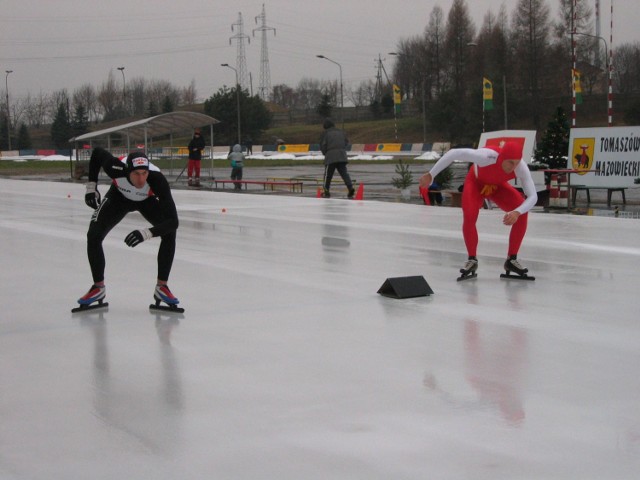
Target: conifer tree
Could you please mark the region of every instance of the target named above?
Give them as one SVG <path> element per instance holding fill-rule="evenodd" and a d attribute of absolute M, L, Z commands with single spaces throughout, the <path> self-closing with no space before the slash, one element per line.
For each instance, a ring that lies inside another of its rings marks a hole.
<path fill-rule="evenodd" d="M 29 132 L 27 126 L 23 123 L 21 123 L 18 132 L 17 144 L 17 148 L 21 150 L 26 149 L 32 149 L 32 143 Z"/>
<path fill-rule="evenodd" d="M 56 115 L 51 127 L 51 138 L 54 144 L 58 148 L 69 148 L 69 140 L 73 135 L 67 108 L 63 102 L 59 103 Z"/>
<path fill-rule="evenodd" d="M 552 120 L 549 122 L 541 140 L 538 144 L 534 154 L 535 162 L 545 164 L 552 169 L 562 169 L 567 167 L 567 160 L 569 145 L 570 128 L 567 116 L 562 108 L 558 107 Z"/>

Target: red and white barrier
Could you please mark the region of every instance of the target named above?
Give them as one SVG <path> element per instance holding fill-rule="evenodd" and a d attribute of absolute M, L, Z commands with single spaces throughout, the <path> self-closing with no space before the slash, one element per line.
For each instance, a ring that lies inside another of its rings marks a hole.
<path fill-rule="evenodd" d="M 549 207 L 557 207 L 559 202 L 558 203 L 559 198 L 558 175 L 556 174 L 551 174 L 550 178 L 549 191 Z"/>

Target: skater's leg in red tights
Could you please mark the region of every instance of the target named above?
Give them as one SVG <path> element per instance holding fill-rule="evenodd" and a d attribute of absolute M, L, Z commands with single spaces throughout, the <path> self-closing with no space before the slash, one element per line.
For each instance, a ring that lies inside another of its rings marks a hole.
<path fill-rule="evenodd" d="M 509 184 L 504 184 L 499 186 L 497 191 L 492 195 L 491 200 L 497 204 L 503 211 L 508 212 L 512 211 L 522 203 L 523 199 L 522 194 Z M 528 219 L 528 213 L 520 215 L 516 223 L 511 226 L 509 239 L 508 256 L 517 255 L 521 245 L 527 229 Z"/>

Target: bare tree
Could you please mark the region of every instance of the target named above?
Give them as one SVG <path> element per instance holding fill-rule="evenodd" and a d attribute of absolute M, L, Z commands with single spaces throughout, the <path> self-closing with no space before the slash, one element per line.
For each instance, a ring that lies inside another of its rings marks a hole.
<path fill-rule="evenodd" d="M 571 77 L 570 66 L 573 62 L 572 54 L 575 53 L 578 69 L 581 73 L 582 84 L 590 91 L 597 82 L 606 73 L 604 68 L 605 62 L 606 48 L 595 35 L 592 20 L 593 11 L 587 0 L 558 0 L 558 20 L 553 26 L 554 41 L 553 47 L 557 55 L 554 59 L 562 61 L 562 69 L 557 63 L 552 67 L 555 72 L 562 73 L 562 90 L 566 92 L 570 91 Z M 572 32 L 577 33 L 572 36 Z"/>
<path fill-rule="evenodd" d="M 469 79 L 469 75 L 467 74 L 469 70 L 471 50 L 469 44 L 473 42 L 475 34 L 475 28 L 471 19 L 466 2 L 465 0 L 454 0 L 447 18 L 445 41 L 446 58 L 448 59 L 448 75 L 453 91 L 458 98 L 464 98 L 467 92 Z"/>
<path fill-rule="evenodd" d="M 102 109 L 103 115 L 103 121 L 108 121 L 120 118 L 120 113 L 122 102 L 122 89 L 118 87 L 112 70 L 110 71 L 107 80 L 98 88 L 97 99 L 98 103 Z"/>
<path fill-rule="evenodd" d="M 471 93 L 474 106 L 482 105 L 483 84 L 482 79 L 487 78 L 492 82 L 494 92 L 505 91 L 506 83 L 510 76 L 510 66 L 512 62 L 512 57 L 509 45 L 508 16 L 506 12 L 506 8 L 502 5 L 497 15 L 490 11 L 485 14 L 481 28 L 473 46 L 475 54 L 471 61 L 472 69 L 472 84 Z M 506 115 L 499 115 L 489 112 L 485 112 L 485 129 L 493 129 L 499 126 L 505 127 Z M 494 97 L 494 103 L 496 111 L 504 111 L 504 95 Z M 504 122 L 498 122 L 498 117 L 505 120 Z"/>
<path fill-rule="evenodd" d="M 640 94 L 640 42 L 636 42 L 631 44 L 624 44 L 617 48 L 613 60 L 613 71 L 615 88 L 617 93 L 624 94 Z"/>
<path fill-rule="evenodd" d="M 295 102 L 294 99 L 295 92 L 292 88 L 285 84 L 279 84 L 272 87 L 273 92 L 271 97 L 273 102 L 277 105 L 287 108 L 291 108 Z"/>
<path fill-rule="evenodd" d="M 180 91 L 169 82 L 162 80 L 153 80 L 148 85 L 145 97 L 147 105 L 150 102 L 160 106 L 164 104 L 168 101 L 173 105 L 180 105 Z"/>
<path fill-rule="evenodd" d="M 295 101 L 291 108 L 309 110 L 314 110 L 316 106 L 320 103 L 325 87 L 325 83 L 319 80 L 307 78 L 303 78 L 299 83 L 295 91 L 296 93 L 294 99 Z"/>
<path fill-rule="evenodd" d="M 39 128 L 52 120 L 48 115 L 48 106 L 51 102 L 49 96 L 41 92 L 36 96 L 28 94 L 25 100 L 27 106 L 25 114 L 27 124 L 31 127 Z"/>
<path fill-rule="evenodd" d="M 443 68 L 442 51 L 445 35 L 445 25 L 443 9 L 436 5 L 432 10 L 430 14 L 429 21 L 424 33 L 425 43 L 425 70 L 426 76 L 425 81 L 425 85 L 428 98 L 439 95 L 442 89 Z"/>
<path fill-rule="evenodd" d="M 512 27 L 513 41 L 516 63 L 514 70 L 517 74 L 516 79 L 520 84 L 529 101 L 529 109 L 532 114 L 533 123 L 537 130 L 541 127 L 540 110 L 544 75 L 549 73 L 547 69 L 547 60 L 550 29 L 551 25 L 549 20 L 550 10 L 544 0 L 519 0 L 513 16 Z"/>
<path fill-rule="evenodd" d="M 349 99 L 356 107 L 365 106 L 369 106 L 375 99 L 375 82 L 371 79 L 362 81 L 356 88 L 349 90 Z"/>
<path fill-rule="evenodd" d="M 184 105 L 188 105 L 195 104 L 197 100 L 197 92 L 195 84 L 195 80 L 192 80 L 189 86 L 181 89 L 181 95 L 180 104 Z"/>
<path fill-rule="evenodd" d="M 356 118 L 357 120 L 359 110 L 364 107 L 368 108 L 374 101 L 376 96 L 376 88 L 375 83 L 372 79 L 361 82 L 357 87 L 348 89 L 345 94 L 349 100 L 354 106 L 356 110 Z"/>
<path fill-rule="evenodd" d="M 90 84 L 85 84 L 73 91 L 73 102 L 74 110 L 78 105 L 82 105 L 88 117 L 88 122 L 94 122 L 98 120 L 100 111 L 97 94 L 95 88 Z"/>
<path fill-rule="evenodd" d="M 141 77 L 135 77 L 128 82 L 127 95 L 131 112 L 135 116 L 144 116 L 146 107 L 148 104 L 148 81 Z"/>
<path fill-rule="evenodd" d="M 402 92 L 411 98 L 420 96 L 423 86 L 424 76 L 426 72 L 425 50 L 424 39 L 420 36 L 416 36 L 406 40 L 401 40 L 398 44 L 396 51 L 396 60 L 393 71 L 392 77 L 396 85 L 400 86 Z"/>

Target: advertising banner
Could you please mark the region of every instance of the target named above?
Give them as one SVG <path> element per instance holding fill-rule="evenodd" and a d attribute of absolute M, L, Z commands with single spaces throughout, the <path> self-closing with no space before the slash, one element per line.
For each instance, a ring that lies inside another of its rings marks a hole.
<path fill-rule="evenodd" d="M 577 184 L 589 187 L 603 187 L 607 188 L 626 187 L 633 187 L 635 178 L 640 178 L 640 126 L 623 127 L 571 128 L 567 168 L 579 171 L 572 178 L 572 184 Z"/>

